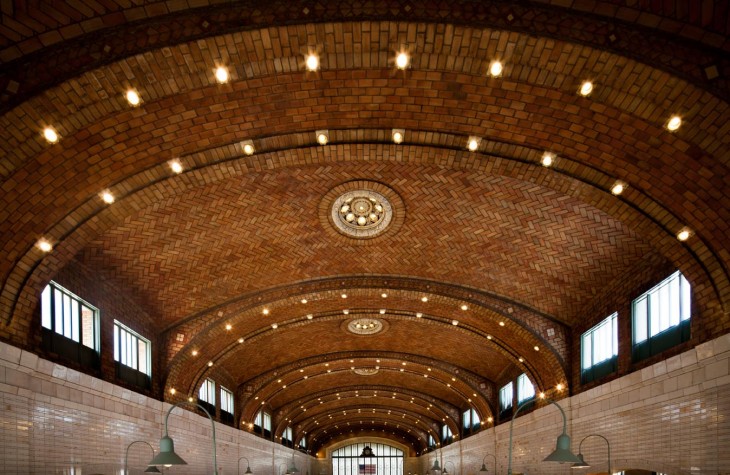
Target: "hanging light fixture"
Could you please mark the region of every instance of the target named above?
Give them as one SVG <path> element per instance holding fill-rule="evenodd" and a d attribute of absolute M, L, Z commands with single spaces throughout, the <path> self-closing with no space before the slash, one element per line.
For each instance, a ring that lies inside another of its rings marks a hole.
<path fill-rule="evenodd" d="M 483 462 L 482 466 L 479 471 L 482 472 L 488 472 L 488 469 L 486 468 L 485 461 L 488 456 L 493 458 L 494 459 L 495 473 L 496 475 L 497 471 L 496 469 L 497 463 L 496 456 L 491 454 L 486 454 L 483 459 Z"/>
<path fill-rule="evenodd" d="M 243 456 L 239 458 L 237 463 L 238 467 L 238 475 L 240 475 L 240 461 L 245 459 L 247 463 L 247 468 L 245 472 L 245 475 L 252 475 L 253 473 L 251 470 L 249 460 L 245 457 Z"/>
<path fill-rule="evenodd" d="M 132 442 L 127 446 L 125 456 L 124 466 L 125 474 L 128 475 L 129 472 L 128 467 L 128 457 L 131 446 L 137 443 L 141 443 L 145 444 L 151 448 L 154 458 L 154 449 L 150 443 L 141 440 L 137 440 Z M 148 465 L 148 466 L 144 471 L 144 473 L 161 473 L 158 468 L 152 465 Z"/>
<path fill-rule="evenodd" d="M 585 461 L 581 452 L 582 444 L 584 441 L 590 437 L 598 437 L 602 439 L 606 442 L 608 451 L 608 461 L 607 463 L 608 473 L 612 473 L 611 469 L 611 465 L 610 444 L 607 438 L 601 435 L 597 434 L 589 434 L 580 441 L 579 448 L 579 453 L 577 456 L 580 460 L 580 462 L 574 463 L 570 468 L 586 468 L 591 466 Z"/>

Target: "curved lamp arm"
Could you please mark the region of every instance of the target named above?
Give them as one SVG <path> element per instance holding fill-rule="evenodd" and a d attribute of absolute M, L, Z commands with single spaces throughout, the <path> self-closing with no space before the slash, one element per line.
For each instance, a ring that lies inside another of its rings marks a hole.
<path fill-rule="evenodd" d="M 187 463 L 174 453 L 174 445 L 172 440 L 168 434 L 168 421 L 171 411 L 177 407 L 184 405 L 191 405 L 200 408 L 207 416 L 211 420 L 212 430 L 213 454 L 214 475 L 218 475 L 217 467 L 216 444 L 216 437 L 214 420 L 206 409 L 199 404 L 185 401 L 182 401 L 171 406 L 168 410 L 165 417 L 164 431 L 164 435 L 160 440 L 160 454 L 151 461 L 149 465 L 156 465 L 165 464 L 169 462 L 162 462 L 158 459 L 171 455 L 178 459 L 174 464 L 185 464 Z"/>
<path fill-rule="evenodd" d="M 250 468 L 250 463 L 248 458 L 247 460 L 247 458 L 243 456 L 239 458 L 237 463 L 238 473 L 240 475 L 240 461 L 245 459 L 247 462 L 247 468 L 245 472 L 245 475 L 252 475 L 253 472 L 252 472 Z"/>
<path fill-rule="evenodd" d="M 545 399 L 543 400 L 556 406 L 560 410 L 563 421 L 563 429 L 562 433 L 558 438 L 556 451 L 545 459 L 549 461 L 572 462 L 580 462 L 579 458 L 570 452 L 570 438 L 567 434 L 567 419 L 564 411 L 561 406 L 551 399 Z M 534 402 L 532 399 L 522 403 L 516 410 L 513 415 L 511 420 L 510 427 L 508 466 L 507 474 L 512 475 L 512 452 L 513 428 L 514 420 L 521 409 Z M 551 459 L 552 455 L 562 450 L 567 458 L 560 460 Z"/>
<path fill-rule="evenodd" d="M 153 446 L 149 443 L 145 441 L 139 440 L 131 442 L 128 446 L 127 445 L 125 456 L 124 466 L 125 474 L 129 475 L 128 474 L 128 457 L 131 446 L 137 443 L 141 443 L 146 444 L 150 448 L 152 452 L 154 458 L 155 452 Z"/>
<path fill-rule="evenodd" d="M 482 468 L 478 471 L 483 472 L 487 472 L 486 466 L 485 463 L 487 457 L 492 457 L 494 460 L 494 465 L 495 475 L 497 472 L 497 460 L 495 455 L 490 454 L 486 454 L 483 459 L 483 463 Z"/>
<path fill-rule="evenodd" d="M 581 450 L 583 442 L 590 437 L 598 437 L 602 439 L 606 442 L 607 446 L 608 458 L 608 473 L 611 474 L 611 459 L 610 444 L 607 438 L 599 434 L 589 434 L 583 438 L 579 444 L 579 452 L 578 457 L 582 459 L 582 450 Z"/>

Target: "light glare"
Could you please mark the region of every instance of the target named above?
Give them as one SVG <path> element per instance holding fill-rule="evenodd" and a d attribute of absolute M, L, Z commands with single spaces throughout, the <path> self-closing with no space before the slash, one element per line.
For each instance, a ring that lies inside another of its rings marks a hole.
<path fill-rule="evenodd" d="M 503 70 L 503 66 L 501 62 L 499 61 L 493 61 L 490 66 L 489 72 L 491 76 L 496 77 L 500 76 L 501 75 Z"/>
<path fill-rule="evenodd" d="M 579 93 L 580 95 L 585 97 L 591 94 L 592 90 L 593 90 L 593 86 L 592 82 L 588 81 L 584 81 L 586 82 L 583 82 L 580 88 Z"/>
<path fill-rule="evenodd" d="M 49 143 L 54 144 L 59 141 L 59 137 L 57 133 L 54 129 L 50 127 L 46 127 L 43 132 L 44 137 L 47 141 Z"/>
<path fill-rule="evenodd" d="M 131 89 L 126 92 L 126 98 L 128 102 L 131 106 L 136 106 L 140 104 L 141 100 L 139 95 L 135 90 Z"/>
<path fill-rule="evenodd" d="M 666 127 L 669 131 L 673 132 L 677 130 L 678 130 L 682 123 L 682 120 L 679 116 L 675 115 L 671 117 L 667 123 Z"/>
<path fill-rule="evenodd" d="M 219 66 L 216 70 L 215 73 L 216 81 L 220 84 L 224 84 L 228 82 L 229 80 L 229 73 L 227 68 L 223 66 Z"/>
<path fill-rule="evenodd" d="M 44 252 L 50 252 L 53 248 L 52 244 L 47 240 L 45 239 L 40 239 L 36 244 L 39 249 Z"/>
<path fill-rule="evenodd" d="M 306 59 L 306 66 L 307 70 L 311 71 L 315 71 L 319 69 L 319 59 L 317 55 L 313 54 L 309 54 Z"/>
<path fill-rule="evenodd" d="M 396 57 L 396 66 L 397 68 L 402 70 L 406 69 L 409 65 L 410 59 L 408 54 L 404 52 L 400 52 Z"/>

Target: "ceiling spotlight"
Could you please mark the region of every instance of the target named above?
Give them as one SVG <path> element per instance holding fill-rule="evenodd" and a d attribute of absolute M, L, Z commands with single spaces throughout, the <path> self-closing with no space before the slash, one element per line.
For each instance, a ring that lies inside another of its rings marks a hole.
<path fill-rule="evenodd" d="M 503 321 L 501 321 L 500 320 L 499 325 L 503 327 L 505 326 L 505 322 Z"/>
<path fill-rule="evenodd" d="M 556 388 L 558 391 L 562 391 L 564 389 L 564 385 L 562 383 L 558 383 L 560 384 L 557 384 Z"/>
<path fill-rule="evenodd" d="M 57 143 L 59 139 L 59 137 L 56 131 L 51 127 L 46 127 L 43 131 L 44 138 L 45 138 L 48 143 L 53 144 Z"/>
<path fill-rule="evenodd" d="M 347 298 L 347 294 L 343 293 L 342 295 L 341 293 L 341 298 L 345 299 Z"/>
<path fill-rule="evenodd" d="M 312 320 L 313 319 L 313 315 L 311 314 L 307 314 L 307 316 L 306 316 L 308 320 Z"/>
<path fill-rule="evenodd" d="M 198 355 L 198 351 L 196 350 L 192 350 L 191 354 L 193 355 L 191 356 L 196 356 Z"/>
<path fill-rule="evenodd" d="M 547 396 L 545 394 L 544 392 L 540 392 L 539 395 L 540 398 L 543 399 Z"/>
<path fill-rule="evenodd" d="M 468 138 L 467 146 L 468 150 L 472 152 L 476 151 L 478 149 L 481 139 L 477 137 L 473 136 L 472 136 Z"/>
<path fill-rule="evenodd" d="M 325 145 L 329 142 L 329 134 L 328 130 L 317 130 L 315 133 L 316 139 L 319 144 L 324 146 Z"/>
<path fill-rule="evenodd" d="M 541 162 L 542 165 L 546 167 L 550 167 L 553 163 L 555 158 L 554 154 L 553 154 L 549 152 L 545 152 L 542 157 Z"/>
<path fill-rule="evenodd" d="M 392 129 L 392 138 L 393 142 L 397 144 L 401 144 L 403 142 L 405 133 L 404 129 Z"/>
<path fill-rule="evenodd" d="M 193 397 L 188 397 L 188 402 L 193 402 Z"/>
<path fill-rule="evenodd" d="M 50 252 L 53 248 L 52 244 L 49 241 L 44 238 L 41 238 L 36 244 L 37 247 L 43 252 Z"/>
<path fill-rule="evenodd" d="M 380 309 L 380 314 L 385 314 L 386 312 L 386 310 L 384 309 Z"/>
<path fill-rule="evenodd" d="M 318 70 L 320 65 L 319 61 L 319 57 L 315 54 L 313 53 L 309 53 L 311 54 L 308 54 L 305 61 L 306 69 L 309 71 L 314 71 Z"/>
<path fill-rule="evenodd" d="M 525 362 L 523 361 L 525 360 L 521 357 L 517 359 L 519 360 L 518 361 L 521 363 Z"/>
<path fill-rule="evenodd" d="M 214 361 L 209 361 L 207 365 L 209 366 L 207 367 L 212 367 L 214 363 L 212 362 Z"/>
<path fill-rule="evenodd" d="M 228 69 L 224 66 L 219 66 L 215 71 L 215 75 L 216 81 L 220 84 L 224 84 L 228 82 L 229 80 L 229 74 Z"/>
<path fill-rule="evenodd" d="M 170 390 L 170 394 L 174 394 L 173 395 L 176 393 L 176 389 L 175 388 L 171 388 Z"/>
<path fill-rule="evenodd" d="M 242 337 L 238 339 L 238 343 L 241 344 L 244 342 L 244 338 Z"/>
<path fill-rule="evenodd" d="M 263 315 L 268 315 L 270 312 L 268 308 L 264 308 L 262 311 Z"/>
<path fill-rule="evenodd" d="M 492 339 L 492 336 L 491 335 L 487 335 L 487 339 L 490 340 Z"/>
<path fill-rule="evenodd" d="M 671 132 L 678 130 L 682 123 L 682 119 L 678 116 L 674 115 L 667 121 L 666 125 L 666 129 Z"/>
<path fill-rule="evenodd" d="M 497 77 L 501 75 L 503 71 L 503 66 L 501 62 L 496 60 L 490 64 L 489 73 L 492 77 Z"/>
<path fill-rule="evenodd" d="M 110 204 L 114 203 L 115 199 L 111 192 L 107 190 L 106 190 L 101 193 L 101 198 L 105 203 Z"/>
<path fill-rule="evenodd" d="M 684 228 L 677 234 L 677 238 L 678 240 L 683 242 L 687 240 L 692 235 L 692 231 L 688 228 Z"/>
<path fill-rule="evenodd" d="M 428 302 L 428 297 L 424 296 L 421 299 L 421 301 L 425 303 L 426 302 Z"/>
<path fill-rule="evenodd" d="M 465 304 L 464 304 L 460 306 L 461 310 L 466 311 L 468 308 L 469 307 Z"/>
<path fill-rule="evenodd" d="M 586 97 L 592 93 L 593 89 L 593 83 L 589 81 L 584 81 L 586 82 L 583 82 L 579 90 L 579 94 L 582 96 Z"/>
<path fill-rule="evenodd" d="M 534 350 L 537 351 L 541 350 L 540 349 L 539 346 L 534 346 Z"/>
<path fill-rule="evenodd" d="M 388 294 L 387 296 L 387 293 L 382 293 L 381 296 L 383 298 L 387 298 Z"/>
<path fill-rule="evenodd" d="M 255 148 L 252 140 L 245 140 L 247 141 L 242 141 L 240 144 L 244 153 L 245 154 L 250 156 L 251 155 L 255 152 Z"/>
<path fill-rule="evenodd" d="M 230 324 L 226 324 L 225 327 L 226 330 L 229 331 L 232 329 L 232 325 Z"/>
<path fill-rule="evenodd" d="M 274 323 L 271 325 L 272 329 L 276 329 L 278 328 L 278 324 L 276 323 Z"/>
<path fill-rule="evenodd" d="M 397 68 L 401 70 L 405 70 L 409 66 L 410 60 L 409 54 L 405 52 L 401 52 L 396 56 L 395 63 Z"/>
<path fill-rule="evenodd" d="M 343 312 L 346 316 L 347 315 L 349 314 L 349 310 L 348 309 L 344 309 Z"/>
<path fill-rule="evenodd" d="M 126 92 L 126 99 L 131 106 L 137 106 L 140 104 L 141 100 L 139 95 L 135 90 L 131 89 Z"/>
<path fill-rule="evenodd" d="M 178 159 L 176 159 L 169 161 L 168 164 L 172 172 L 176 174 L 179 174 L 183 172 L 183 167 L 181 163 Z"/>
<path fill-rule="evenodd" d="M 619 195 L 624 191 L 627 185 L 624 182 L 618 181 L 616 182 L 615 182 L 611 189 L 611 193 L 618 196 Z"/>
<path fill-rule="evenodd" d="M 458 326 L 459 323 L 458 320 L 452 320 L 452 325 L 457 326 Z"/>
<path fill-rule="evenodd" d="M 305 298 L 304 298 L 300 300 L 302 301 L 300 302 L 303 304 L 305 304 L 309 301 Z"/>
<path fill-rule="evenodd" d="M 424 315 L 423 314 L 419 312 L 417 313 L 416 314 L 416 318 L 420 318 Z"/>

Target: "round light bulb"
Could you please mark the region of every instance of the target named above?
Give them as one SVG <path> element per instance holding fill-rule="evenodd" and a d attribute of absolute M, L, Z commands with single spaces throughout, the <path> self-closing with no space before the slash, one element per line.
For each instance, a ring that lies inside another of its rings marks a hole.
<path fill-rule="evenodd" d="M 409 64 L 409 57 L 407 53 L 403 52 L 400 52 L 396 57 L 396 66 L 397 68 L 402 70 L 407 68 Z"/>
<path fill-rule="evenodd" d="M 500 76 L 503 70 L 503 66 L 501 62 L 499 61 L 495 61 L 491 63 L 489 71 L 491 76 L 495 77 Z"/>
<path fill-rule="evenodd" d="M 320 145 L 326 145 L 328 142 L 328 138 L 326 134 L 321 133 L 317 136 L 317 140 Z"/>
<path fill-rule="evenodd" d="M 579 94 L 584 97 L 590 95 L 593 89 L 593 85 L 591 81 L 586 81 L 582 83 L 582 84 L 579 91 Z"/>
<path fill-rule="evenodd" d="M 243 150 L 246 155 L 252 155 L 254 152 L 255 151 L 253 145 L 249 143 L 247 143 L 243 146 Z"/>
<path fill-rule="evenodd" d="M 550 167 L 553 163 L 554 162 L 554 158 L 553 154 L 549 153 L 546 152 L 543 156 L 541 160 L 542 165 L 546 167 Z"/>
<path fill-rule="evenodd" d="M 173 173 L 178 174 L 182 173 L 183 169 L 183 167 L 179 160 L 173 160 L 169 162 L 170 169 L 171 169 Z"/>
<path fill-rule="evenodd" d="M 109 191 L 106 191 L 102 192 L 101 197 L 104 202 L 108 204 L 110 204 L 114 203 L 115 199 L 113 195 Z"/>
<path fill-rule="evenodd" d="M 468 150 L 473 152 L 477 150 L 479 145 L 479 142 L 475 139 L 470 139 L 468 143 Z"/>
<path fill-rule="evenodd" d="M 129 89 L 126 93 L 126 98 L 128 102 L 131 106 L 136 106 L 140 104 L 141 100 L 139 94 L 134 90 Z"/>
<path fill-rule="evenodd" d="M 689 230 L 685 229 L 684 229 L 677 234 L 677 239 L 681 241 L 685 241 L 690 237 L 691 233 Z"/>
<path fill-rule="evenodd" d="M 318 56 L 314 54 L 311 54 L 307 56 L 306 61 L 306 68 L 310 71 L 316 71 L 319 67 L 319 60 Z"/>
<path fill-rule="evenodd" d="M 671 117 L 667 123 L 666 128 L 670 131 L 674 131 L 678 130 L 682 123 L 682 121 L 680 117 L 676 115 Z"/>
<path fill-rule="evenodd" d="M 403 134 L 400 132 L 395 132 L 392 137 L 394 142 L 397 144 L 399 144 L 403 142 Z"/>
<path fill-rule="evenodd" d="M 59 141 L 59 137 L 57 133 L 53 128 L 49 127 L 48 127 L 44 129 L 43 133 L 44 137 L 49 143 L 54 144 Z"/>
<path fill-rule="evenodd" d="M 39 249 L 43 252 L 49 252 L 51 251 L 53 247 L 51 243 L 45 239 L 41 239 L 36 244 Z"/>
<path fill-rule="evenodd" d="M 223 84 L 228 82 L 229 80 L 229 73 L 227 68 L 223 66 L 219 66 L 216 70 L 215 72 L 215 76 L 218 83 Z"/>
<path fill-rule="evenodd" d="M 620 182 L 616 182 L 611 189 L 612 194 L 616 195 L 620 195 L 624 190 L 625 189 L 625 185 Z"/>

